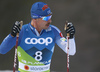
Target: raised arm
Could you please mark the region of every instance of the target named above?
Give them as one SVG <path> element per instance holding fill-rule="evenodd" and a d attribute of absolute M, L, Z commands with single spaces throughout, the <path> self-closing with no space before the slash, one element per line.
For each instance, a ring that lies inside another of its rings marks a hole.
<path fill-rule="evenodd" d="M 4 54 L 11 50 L 13 47 L 14 45 L 15 47 L 16 41 L 16 35 L 19 31 L 20 33 L 20 27 L 19 29 L 20 25 L 21 24 L 16 25 L 16 22 L 18 22 L 17 20 L 14 24 L 11 31 L 11 35 L 10 33 L 3 41 L 0 46 L 0 54 Z"/>
<path fill-rule="evenodd" d="M 66 53 L 67 53 L 67 42 L 66 38 L 64 38 L 60 30 L 56 27 L 53 29 L 55 29 L 54 33 L 55 31 L 55 41 L 58 46 Z M 74 55 L 76 52 L 76 48 L 74 36 L 75 32 L 75 28 L 72 28 L 75 26 L 69 25 L 67 26 L 69 27 L 66 31 L 66 33 L 70 33 L 69 46 L 69 55 Z"/>

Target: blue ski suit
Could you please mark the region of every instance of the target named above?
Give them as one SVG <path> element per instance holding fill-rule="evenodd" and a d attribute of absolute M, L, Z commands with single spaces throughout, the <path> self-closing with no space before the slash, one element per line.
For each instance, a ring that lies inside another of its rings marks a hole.
<path fill-rule="evenodd" d="M 52 25 L 49 26 L 47 30 L 43 29 L 40 34 L 38 32 L 33 26 L 32 27 L 30 23 L 28 24 L 23 25 L 23 26 L 19 34 L 18 46 L 17 51 L 18 59 L 19 63 L 17 64 L 19 64 L 18 69 L 19 72 L 50 72 L 50 66 L 52 57 L 54 50 L 55 42 L 66 54 L 67 52 L 67 47 L 66 49 L 67 43 L 67 41 L 63 36 L 61 32 L 56 26 Z M 7 53 L 9 51 L 15 46 L 16 42 L 16 37 L 13 37 L 9 34 L 3 41 L 0 46 L 0 53 L 3 54 Z M 70 55 L 74 55 L 76 53 L 76 49 L 75 42 L 74 38 L 69 40 L 69 53 Z"/>

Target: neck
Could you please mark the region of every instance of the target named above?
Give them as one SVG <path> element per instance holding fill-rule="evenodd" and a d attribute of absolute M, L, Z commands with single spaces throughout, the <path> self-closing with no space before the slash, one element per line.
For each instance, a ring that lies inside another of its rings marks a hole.
<path fill-rule="evenodd" d="M 42 30 L 41 28 L 40 30 L 40 28 L 36 22 L 32 22 L 34 21 L 32 19 L 31 24 L 35 29 L 36 27 L 37 32 L 38 30 L 39 35 Z"/>

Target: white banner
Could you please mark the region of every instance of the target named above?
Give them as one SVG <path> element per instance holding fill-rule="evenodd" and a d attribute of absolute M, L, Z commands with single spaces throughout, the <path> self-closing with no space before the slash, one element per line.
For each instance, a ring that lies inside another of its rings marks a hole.
<path fill-rule="evenodd" d="M 50 69 L 50 64 L 46 65 L 36 66 L 27 65 L 20 62 L 19 63 L 19 68 L 26 71 L 33 71 L 37 72 L 42 71 L 46 71 Z"/>

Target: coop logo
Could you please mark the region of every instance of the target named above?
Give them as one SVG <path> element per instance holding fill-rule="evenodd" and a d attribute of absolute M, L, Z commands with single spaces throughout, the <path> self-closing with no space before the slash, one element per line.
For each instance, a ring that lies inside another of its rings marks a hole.
<path fill-rule="evenodd" d="M 40 39 L 32 38 L 26 38 L 25 41 L 26 44 L 45 44 L 47 47 L 49 43 L 50 45 L 53 41 L 54 40 L 50 37 L 46 37 L 48 38 L 38 38 Z"/>

